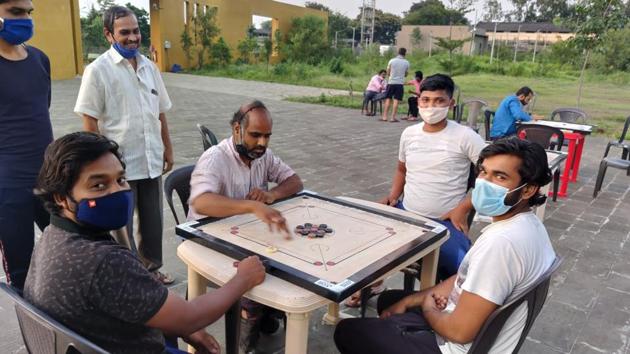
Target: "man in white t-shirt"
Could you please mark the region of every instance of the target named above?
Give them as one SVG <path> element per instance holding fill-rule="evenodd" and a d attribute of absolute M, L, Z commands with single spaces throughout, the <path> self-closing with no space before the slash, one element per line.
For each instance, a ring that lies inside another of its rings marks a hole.
<path fill-rule="evenodd" d="M 403 132 L 400 139 L 399 160 L 389 195 L 382 199 L 382 203 L 408 210 L 433 219 L 449 228 L 450 238 L 441 246 L 438 267 L 438 279 L 445 279 L 455 274 L 471 244 L 466 234 L 467 230 L 466 215 L 471 210 L 464 205 L 460 206 L 466 197 L 471 164 L 476 162 L 480 152 L 486 145 L 482 138 L 471 129 L 446 119 L 449 111 L 454 105 L 453 95 L 454 83 L 449 76 L 438 74 L 427 77 L 422 83 L 418 102 L 420 115 L 424 122 L 407 128 Z M 402 202 L 398 199 L 404 194 Z"/>
<path fill-rule="evenodd" d="M 408 61 L 405 59 L 406 51 L 405 47 L 398 50 L 398 56 L 390 60 L 387 67 L 387 73 L 388 77 L 387 87 L 385 95 L 385 104 L 381 121 L 388 121 L 388 111 L 393 98 L 393 104 L 390 122 L 400 122 L 396 117 L 399 102 L 403 100 L 405 79 L 408 73 L 410 65 Z"/>
<path fill-rule="evenodd" d="M 546 196 L 540 193 L 540 187 L 551 182 L 551 172 L 548 167 L 546 153 L 540 145 L 515 138 L 501 139 L 485 148 L 480 154 L 478 164 L 479 174 L 472 195 L 472 203 L 479 212 L 492 217 L 493 222 L 486 228 L 467 254 L 456 275 L 429 289 L 410 294 L 400 289 L 386 292 L 378 300 L 379 318 L 341 320 L 335 331 L 335 342 L 341 353 L 391 353 L 445 353 L 454 354 L 467 353 L 471 344 L 485 322 L 495 309 L 520 296 L 548 270 L 556 256 L 544 226 L 530 208 L 545 203 Z M 494 354 L 511 353 L 518 342 L 526 321 L 528 307 L 524 303 L 511 315 L 498 336 L 490 352 Z"/>

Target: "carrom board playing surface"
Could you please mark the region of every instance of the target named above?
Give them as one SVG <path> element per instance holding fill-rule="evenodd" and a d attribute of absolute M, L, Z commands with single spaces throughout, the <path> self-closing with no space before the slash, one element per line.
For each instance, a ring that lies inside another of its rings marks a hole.
<path fill-rule="evenodd" d="M 276 203 L 271 206 L 281 212 L 286 219 L 293 238 L 287 240 L 282 234 L 269 231 L 269 227 L 252 214 L 239 215 L 220 219 L 206 219 L 177 226 L 177 234 L 196 241 L 233 258 L 240 259 L 250 255 L 257 255 L 266 262 L 268 272 L 337 302 L 342 300 L 437 241 L 446 236 L 446 228 L 427 219 L 412 219 L 339 200 L 304 192 Z M 321 237 L 312 238 L 295 233 L 295 226 L 306 224 L 326 224 L 332 231 Z"/>

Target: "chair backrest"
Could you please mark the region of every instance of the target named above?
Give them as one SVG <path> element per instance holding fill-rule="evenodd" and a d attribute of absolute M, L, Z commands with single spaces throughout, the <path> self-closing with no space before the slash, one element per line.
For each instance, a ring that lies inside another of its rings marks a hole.
<path fill-rule="evenodd" d="M 517 136 L 521 137 L 521 132 L 525 133 L 524 139 L 534 142 L 540 145 L 545 149 L 549 149 L 553 142 L 555 144 L 556 150 L 560 151 L 564 142 L 564 134 L 560 129 L 544 125 L 536 124 L 522 124 L 517 129 Z M 555 142 L 553 137 L 557 137 Z"/>
<path fill-rule="evenodd" d="M 623 143 L 625 139 L 630 126 L 630 117 L 629 115 L 626 119 L 622 132 L 619 139 L 619 143 Z"/>
<path fill-rule="evenodd" d="M 218 144 L 218 141 L 215 135 L 208 128 L 201 124 L 197 124 L 197 127 L 202 137 L 202 140 L 204 151 L 210 148 L 210 147 Z"/>
<path fill-rule="evenodd" d="M 585 123 L 588 118 L 587 114 L 583 111 L 577 108 L 558 108 L 552 112 L 550 120 L 555 120 L 556 115 L 561 122 L 574 123 Z"/>
<path fill-rule="evenodd" d="M 562 262 L 562 258 L 556 258 L 548 270 L 531 286 L 520 296 L 505 304 L 494 311 L 488 318 L 480 330 L 472 344 L 468 354 L 475 354 L 488 353 L 491 349 L 506 322 L 517 308 L 524 302 L 527 304 L 527 316 L 525 324 L 519 340 L 512 354 L 517 353 L 525 340 L 536 318 L 540 312 L 547 297 L 551 276 L 558 268 Z"/>
<path fill-rule="evenodd" d="M 21 296 L 12 287 L 5 283 L 0 283 L 0 288 L 12 298 L 15 303 L 15 308 L 22 336 L 28 353 L 31 354 L 106 354 L 109 353 L 52 318 L 28 302 Z"/>
<path fill-rule="evenodd" d="M 180 200 L 184 210 L 184 219 L 188 213 L 189 208 L 188 205 L 188 201 L 190 194 L 190 181 L 195 165 L 186 165 L 188 166 L 181 167 L 171 172 L 165 180 L 164 187 L 165 197 L 177 224 L 180 223 L 174 207 L 172 195 L 174 190 L 175 190 Z"/>
<path fill-rule="evenodd" d="M 495 112 L 496 111 L 488 110 L 488 109 L 484 111 L 484 128 L 485 134 L 484 139 L 489 140 L 490 138 L 490 132 L 493 116 L 494 118 Z"/>

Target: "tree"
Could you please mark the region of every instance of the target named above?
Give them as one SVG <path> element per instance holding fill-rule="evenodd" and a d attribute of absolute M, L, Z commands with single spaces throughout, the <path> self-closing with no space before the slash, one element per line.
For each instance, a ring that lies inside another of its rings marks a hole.
<path fill-rule="evenodd" d="M 193 17 L 193 21 L 195 38 L 194 42 L 197 52 L 197 66 L 199 70 L 204 64 L 206 54 L 210 52 L 215 37 L 221 32 L 216 22 L 217 7 L 213 7 L 208 9 L 205 13 L 200 13 Z"/>
<path fill-rule="evenodd" d="M 92 5 L 86 17 L 80 18 L 81 25 L 82 45 L 85 53 L 101 52 L 108 48 L 109 44 L 104 36 L 103 29 L 102 13 L 96 10 L 94 6 Z"/>
<path fill-rule="evenodd" d="M 185 27 L 183 31 L 180 36 L 180 42 L 186 58 L 187 62 L 187 67 L 190 67 L 193 54 L 192 49 L 193 51 L 193 42 L 191 37 L 187 28 Z"/>
<path fill-rule="evenodd" d="M 419 47 L 422 39 L 422 35 L 420 29 L 417 27 L 416 27 L 412 30 L 411 34 L 411 38 L 412 44 L 414 49 Z"/>
<path fill-rule="evenodd" d="M 386 13 L 379 9 L 375 9 L 374 18 L 374 43 L 389 44 L 393 44 L 395 39 L 396 32 L 401 30 L 402 21 L 401 17 L 390 13 Z M 359 14 L 352 25 L 355 27 L 360 27 L 361 19 L 361 15 Z M 361 13 L 361 7 L 359 13 Z"/>
<path fill-rule="evenodd" d="M 150 32 L 149 17 L 149 13 L 145 10 L 134 6 L 128 2 L 125 6 L 131 10 L 135 15 L 137 19 L 142 39 L 141 43 L 144 48 L 148 48 L 150 45 Z"/>
<path fill-rule="evenodd" d="M 96 1 L 101 12 L 102 15 L 103 11 L 113 6 L 117 5 L 115 1 L 113 0 L 98 0 Z"/>
<path fill-rule="evenodd" d="M 486 0 L 484 7 L 485 12 L 483 17 L 484 21 L 491 22 L 500 21 L 503 16 L 502 6 L 500 1 L 496 0 Z"/>
<path fill-rule="evenodd" d="M 231 59 L 230 49 L 228 45 L 225 41 L 223 37 L 220 37 L 216 43 L 212 46 L 211 51 L 211 56 L 213 63 L 219 66 L 224 66 L 230 63 L 232 58 Z"/>
<path fill-rule="evenodd" d="M 238 63 L 249 64 L 251 57 L 259 48 L 254 34 L 256 29 L 251 26 L 246 30 L 246 37 L 238 42 L 237 46 L 237 50 L 239 55 Z"/>
<path fill-rule="evenodd" d="M 465 39 L 461 40 L 455 40 L 447 38 L 436 38 L 436 45 L 441 48 L 446 50 L 449 54 L 448 60 L 440 62 L 440 63 L 451 75 L 453 70 L 454 65 L 453 58 L 453 53 L 456 49 L 461 48 L 464 43 L 470 40 L 470 38 Z"/>
<path fill-rule="evenodd" d="M 328 45 L 326 39 L 326 30 L 324 22 L 321 18 L 310 15 L 293 19 L 291 28 L 287 34 L 286 42 L 282 47 L 284 53 L 287 59 L 308 64 L 318 64 L 326 56 L 328 49 Z"/>
<path fill-rule="evenodd" d="M 265 31 L 269 33 L 271 33 L 272 29 L 272 22 L 271 20 L 268 20 L 264 21 L 260 24 L 261 30 Z"/>
<path fill-rule="evenodd" d="M 339 32 L 343 39 L 344 38 L 351 37 L 352 33 L 352 20 L 346 16 L 338 12 L 334 12 L 329 8 L 321 4 L 314 2 L 307 2 L 305 3 L 305 7 L 322 11 L 327 12 L 328 16 L 328 26 L 327 30 L 329 42 L 333 41 L 335 37 L 335 33 Z"/>
<path fill-rule="evenodd" d="M 269 38 L 265 38 L 262 48 L 262 54 L 261 52 L 264 61 L 265 61 L 267 69 L 268 72 L 269 70 L 269 64 L 273 50 L 273 41 Z"/>
<path fill-rule="evenodd" d="M 468 20 L 465 18 L 464 13 L 459 12 L 456 10 L 446 8 L 440 0 L 425 0 L 413 4 L 410 9 L 405 15 L 402 21 L 404 25 L 447 25 L 451 24 L 460 25 L 464 25 L 468 24 Z"/>
<path fill-rule="evenodd" d="M 620 0 L 585 0 L 576 6 L 576 19 L 581 24 L 577 26 L 576 34 L 572 41 L 576 47 L 584 51 L 585 54 L 580 76 L 580 80 L 578 90 L 577 105 L 579 106 L 581 98 L 583 85 L 584 75 L 591 52 L 597 48 L 601 42 L 604 34 L 611 30 L 623 28 L 629 19 L 625 15 L 625 4 Z"/>

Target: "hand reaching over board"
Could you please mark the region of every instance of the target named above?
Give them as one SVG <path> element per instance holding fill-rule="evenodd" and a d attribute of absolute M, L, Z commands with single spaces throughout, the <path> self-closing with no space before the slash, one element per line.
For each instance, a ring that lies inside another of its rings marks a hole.
<path fill-rule="evenodd" d="M 260 284 L 264 281 L 265 277 L 265 268 L 260 260 L 257 256 L 251 256 L 244 259 L 238 263 L 237 272 L 237 276 L 242 278 L 248 285 L 248 290 Z"/>
<path fill-rule="evenodd" d="M 287 227 L 286 220 L 279 211 L 268 206 L 260 202 L 256 202 L 253 212 L 256 216 L 259 219 L 268 225 L 271 232 L 275 231 L 284 234 L 286 239 L 291 239 L 292 237 Z"/>

